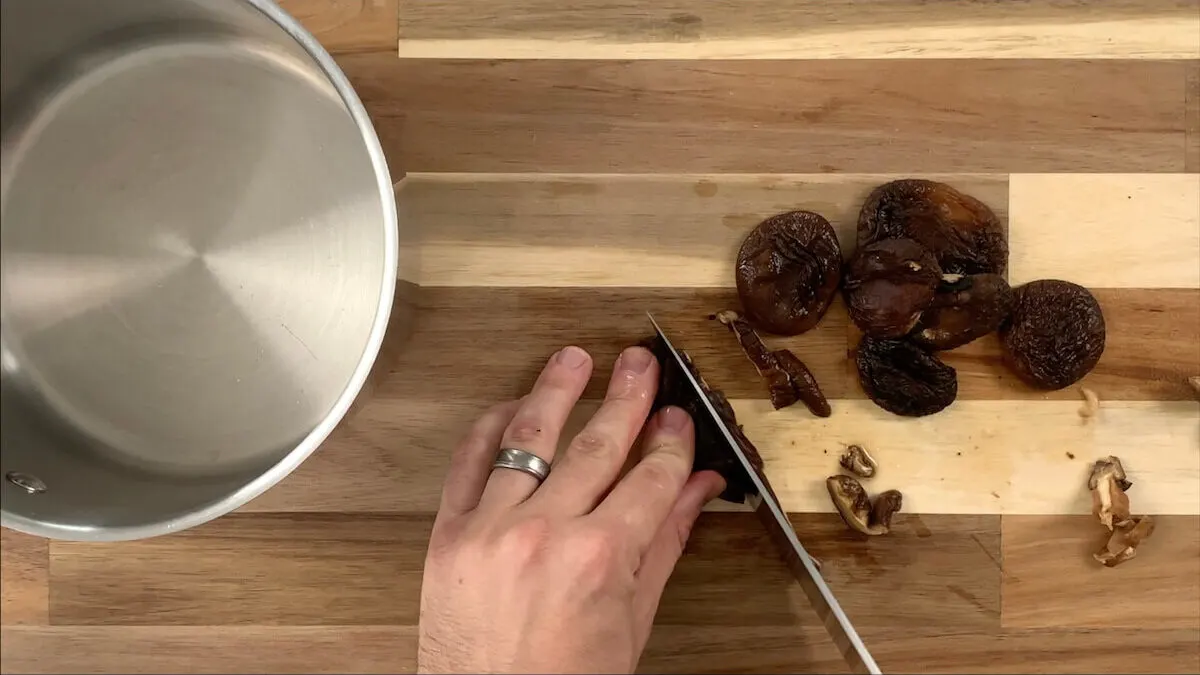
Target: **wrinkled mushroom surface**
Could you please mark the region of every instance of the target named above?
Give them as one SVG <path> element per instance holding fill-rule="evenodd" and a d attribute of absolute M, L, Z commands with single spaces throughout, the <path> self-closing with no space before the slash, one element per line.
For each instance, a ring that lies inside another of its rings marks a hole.
<path fill-rule="evenodd" d="M 968 274 L 988 273 L 1003 274 L 1007 267 L 1008 245 L 1002 224 L 989 207 L 977 199 L 963 193 L 944 183 L 921 179 L 901 179 L 879 186 L 870 193 L 860 212 L 858 223 L 858 241 L 861 246 L 885 239 L 906 238 L 914 240 L 932 253 L 945 272 Z"/>
<path fill-rule="evenodd" d="M 1041 280 L 1028 283 L 1014 290 L 1015 302 L 1010 319 L 1001 326 L 1000 335 L 1005 360 L 1020 377 L 1034 387 L 1049 390 L 1061 389 L 1075 383 L 1094 368 L 1104 351 L 1106 338 L 1105 321 L 1099 304 L 1089 291 L 1081 286 L 1061 280 Z"/>
<path fill-rule="evenodd" d="M 943 363 L 935 356 L 907 340 L 887 340 L 864 336 L 857 349 L 856 363 L 861 385 L 869 398 L 885 410 L 904 416 L 923 416 L 938 412 L 953 402 L 957 394 L 957 378 L 955 369 Z"/>
<path fill-rule="evenodd" d="M 768 218 L 756 227 L 745 239 L 738 253 L 736 267 L 737 290 L 746 316 L 756 328 L 779 335 L 795 335 L 813 328 L 829 308 L 841 278 L 842 255 L 834 230 L 828 221 L 818 214 L 807 211 L 793 211 Z"/>

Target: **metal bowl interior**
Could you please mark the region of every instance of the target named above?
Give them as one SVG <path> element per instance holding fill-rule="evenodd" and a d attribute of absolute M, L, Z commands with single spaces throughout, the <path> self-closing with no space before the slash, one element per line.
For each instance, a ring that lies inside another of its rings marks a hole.
<path fill-rule="evenodd" d="M 3 525 L 46 537 L 89 540 L 136 539 L 197 525 L 245 503 L 287 474 L 317 447 L 349 407 L 377 354 L 391 306 L 396 264 L 396 221 L 391 182 L 376 137 L 357 98 L 334 63 L 295 22 L 269 2 L 224 0 L 109 0 L 101 4 L 63 0 L 6 0 L 3 6 L 3 174 L 0 183 L 0 387 L 0 463 Z"/>

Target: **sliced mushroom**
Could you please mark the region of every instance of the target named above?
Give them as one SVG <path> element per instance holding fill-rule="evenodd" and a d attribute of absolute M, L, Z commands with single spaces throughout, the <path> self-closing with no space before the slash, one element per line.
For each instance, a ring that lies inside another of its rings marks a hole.
<path fill-rule="evenodd" d="M 831 409 L 815 378 L 805 364 L 789 350 L 769 350 L 760 337 L 747 320 L 730 309 L 716 313 L 715 318 L 730 329 L 735 334 L 744 353 L 767 383 L 770 398 L 775 409 L 782 409 L 802 400 L 812 413 L 820 417 L 830 417 Z"/>
<path fill-rule="evenodd" d="M 1116 456 L 1109 456 L 1095 462 L 1088 482 L 1093 498 L 1093 512 L 1104 525 L 1111 531 L 1116 527 L 1131 522 L 1129 499 L 1125 492 L 1132 484 L 1127 480 L 1122 464 Z"/>
<path fill-rule="evenodd" d="M 901 509 L 902 497 L 898 491 L 890 490 L 880 495 L 873 505 L 861 484 L 854 477 L 840 475 L 827 477 L 827 488 L 838 513 L 851 529 L 872 536 L 886 534 L 890 531 L 892 515 Z"/>
<path fill-rule="evenodd" d="M 1150 537 L 1155 528 L 1155 523 L 1152 517 L 1147 515 L 1132 520 L 1122 526 L 1115 528 L 1105 545 L 1093 556 L 1097 561 L 1108 567 L 1114 567 L 1135 557 L 1137 547 L 1146 539 Z"/>
<path fill-rule="evenodd" d="M 840 458 L 839 463 L 842 467 L 858 476 L 862 478 L 870 478 L 876 473 L 877 467 L 877 463 L 862 445 L 850 445 Z"/>

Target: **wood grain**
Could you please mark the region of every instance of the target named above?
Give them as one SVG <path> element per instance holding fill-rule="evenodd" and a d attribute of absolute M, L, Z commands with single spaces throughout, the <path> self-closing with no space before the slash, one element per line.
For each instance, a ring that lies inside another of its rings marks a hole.
<path fill-rule="evenodd" d="M 784 507 L 793 512 L 831 512 L 832 507 L 821 480 L 837 470 L 836 458 L 848 443 L 862 443 L 872 450 L 883 465 L 876 489 L 899 488 L 905 493 L 905 512 L 934 514 L 1089 513 L 1091 507 L 1085 483 L 1091 460 L 1111 453 L 1122 456 L 1138 482 L 1156 486 L 1139 497 L 1144 508 L 1155 513 L 1200 514 L 1200 475 L 1195 450 L 1200 441 L 1196 404 L 1187 402 L 1103 402 L 1099 416 L 1086 422 L 1077 413 L 1082 402 L 961 401 L 937 416 L 915 420 L 894 417 L 866 401 L 833 401 L 833 417 L 820 420 L 797 408 L 775 412 L 765 400 L 732 400 L 739 419 L 767 462 L 772 482 Z M 462 432 L 488 403 L 394 401 L 369 408 L 339 428 L 320 451 L 273 490 L 247 505 L 243 511 L 432 511 L 436 508 L 449 453 Z M 596 411 L 597 401 L 577 405 L 559 443 L 564 445 Z"/>
<path fill-rule="evenodd" d="M 1197 57 L 1200 6 L 1193 0 L 1178 2 L 1127 0 L 1099 4 L 1083 2 L 1047 2 L 1007 4 L 1001 12 L 994 5 L 976 0 L 930 3 L 913 0 L 774 3 L 769 1 L 688 0 L 654 3 L 584 0 L 571 3 L 569 11 L 553 0 L 470 1 L 450 4 L 431 0 L 409 0 L 401 14 L 400 54 L 407 57 L 644 59 L 649 58 L 707 59 L 714 58 L 1002 58 L 1025 57 L 1146 58 Z"/>
<path fill-rule="evenodd" d="M 51 545 L 50 622 L 65 625 L 289 625 L 414 624 L 417 618 L 421 568 L 432 519 L 422 515 L 379 516 L 326 514 L 231 516 L 179 534 L 134 542 L 111 544 L 55 542 Z"/>
<path fill-rule="evenodd" d="M 1046 278 L 1062 278 L 1088 287 L 1167 288 L 1200 288 L 1200 174 L 1149 175 L 1145 174 L 1071 174 L 1049 175 L 1012 175 L 1011 184 L 1009 241 L 1012 254 L 1008 280 L 1015 284 Z"/>
<path fill-rule="evenodd" d="M 416 623 L 424 546 L 432 520 L 430 515 L 378 515 L 374 516 L 237 514 L 185 533 L 132 544 L 110 545 L 55 542 L 51 548 L 51 620 L 57 625 L 270 625 L 275 626 L 409 624 Z M 995 516 L 905 516 L 898 521 L 895 537 L 866 540 L 850 533 L 834 514 L 796 515 L 795 525 L 811 551 L 825 562 L 824 574 L 848 613 L 864 625 L 889 625 L 873 611 L 880 602 L 890 603 L 902 615 L 935 626 L 999 627 L 999 518 Z M 712 513 L 704 516 L 663 599 L 659 617 L 664 623 L 724 624 L 794 624 L 820 626 L 752 513 Z"/>
<path fill-rule="evenodd" d="M 278 0 L 281 7 L 295 18 L 332 54 L 371 52 L 384 52 L 394 55 L 398 32 L 398 0 Z"/>
<path fill-rule="evenodd" d="M 1200 518 L 1193 516 L 1156 516 L 1156 532 L 1139 547 L 1137 557 L 1115 568 L 1105 568 L 1090 558 L 1107 540 L 1108 531 L 1092 516 L 1040 516 L 1003 517 L 1003 624 L 1005 628 L 1069 628 L 1130 629 L 1142 627 L 1195 629 L 1200 622 Z M 1153 483 L 1136 484 L 1129 494 L 1136 513 L 1156 513 L 1145 509 L 1146 494 L 1158 487 Z M 1113 594 L 1104 602 L 1098 595 Z"/>
<path fill-rule="evenodd" d="M 409 171 L 456 172 L 887 172 L 1176 172 L 1184 170 L 1186 61 L 968 60 L 662 61 L 393 59 L 379 55 L 348 55 L 340 59 L 370 109 L 385 147 Z"/>
<path fill-rule="evenodd" d="M 15 625 L 46 624 L 48 619 L 48 550 L 47 541 L 4 528 L 0 532 L 0 625 Z"/>
<path fill-rule="evenodd" d="M 831 222 L 847 257 L 855 250 L 858 213 L 868 193 L 875 187 L 900 176 L 856 174 L 752 175 L 706 174 L 419 174 L 410 174 L 396 192 L 407 222 L 420 223 L 419 248 L 423 271 L 419 282 L 431 286 L 545 286 L 550 279 L 555 287 L 733 287 L 732 265 L 744 237 L 765 217 L 795 209 L 816 211 Z M 944 181 L 984 201 L 1005 221 L 1009 202 L 1007 176 L 933 174 L 922 177 Z"/>
<path fill-rule="evenodd" d="M 1185 170 L 1192 173 L 1200 172 L 1200 59 L 1186 63 L 1185 81 L 1185 116 L 1186 136 L 1185 159 Z"/>
<path fill-rule="evenodd" d="M 1 668 L 5 672 L 42 673 L 249 673 L 410 673 L 416 671 L 416 626 L 194 626 L 93 626 L 5 627 L 0 633 L 4 646 Z"/>
<path fill-rule="evenodd" d="M 265 673 L 415 673 L 416 629 L 411 626 L 286 627 L 156 626 L 74 626 L 70 627 L 5 627 L 0 633 L 4 648 L 0 669 L 5 672 L 60 673 L 260 672 Z M 886 672 L 964 673 L 1057 672 L 1194 673 L 1200 663 L 1194 646 L 1200 638 L 1198 630 L 1122 630 L 1123 640 L 1113 640 L 1111 631 L 1050 630 L 920 635 L 913 626 L 869 633 L 870 649 Z M 845 666 L 821 628 L 790 626 L 658 626 L 654 629 L 638 673 L 819 673 L 846 672 Z"/>
<path fill-rule="evenodd" d="M 1194 673 L 1200 660 L 1195 647 L 1200 638 L 1198 630 L 1123 630 L 1121 640 L 1114 640 L 1112 631 L 1046 630 L 1029 631 L 1009 630 L 982 633 L 958 632 L 933 636 L 924 634 L 919 625 L 864 630 L 864 639 L 884 672 L 957 673 L 1053 673 L 1057 672 Z M 819 628 L 730 626 L 714 627 L 656 626 L 638 670 L 644 673 L 845 673 L 847 668 Z"/>
<path fill-rule="evenodd" d="M 857 628 L 919 625 L 934 630 L 987 630 L 999 627 L 999 516 L 898 515 L 893 533 L 886 537 L 868 537 L 851 532 L 835 514 L 792 514 L 792 523 L 809 553 L 822 561 L 822 575 Z M 820 621 L 752 513 L 710 513 L 703 516 L 689 541 L 687 554 L 666 588 L 656 621 L 666 624 L 772 625 L 791 624 L 821 628 Z M 712 608 L 706 612 L 696 612 L 697 607 Z"/>
<path fill-rule="evenodd" d="M 673 339 L 691 354 L 706 377 L 733 398 L 766 398 L 765 386 L 726 328 L 708 318 L 713 312 L 740 306 L 733 289 L 494 287 L 424 287 L 418 293 L 415 325 L 395 359 L 392 375 L 378 382 L 377 395 L 387 398 L 442 399 L 449 397 L 501 400 L 525 395 L 548 357 L 566 344 L 577 344 L 590 352 L 597 364 L 585 398 L 602 398 L 611 365 L 620 350 L 648 334 L 650 327 L 644 313 L 650 310 Z M 1107 345 L 1100 363 L 1084 381 L 1105 400 L 1192 400 L 1194 396 L 1185 378 L 1200 371 L 1200 289 L 1093 289 L 1106 317 Z M 864 398 L 848 356 L 857 341 L 840 299 L 836 300 L 817 328 L 794 338 L 765 338 L 776 348 L 789 348 L 810 367 L 828 398 Z M 1078 400 L 1076 387 L 1049 393 L 1027 387 L 1003 364 L 998 340 L 991 336 L 949 353 L 945 359 L 959 371 L 959 400 Z M 499 337 L 507 337 L 504 358 L 476 346 Z"/>

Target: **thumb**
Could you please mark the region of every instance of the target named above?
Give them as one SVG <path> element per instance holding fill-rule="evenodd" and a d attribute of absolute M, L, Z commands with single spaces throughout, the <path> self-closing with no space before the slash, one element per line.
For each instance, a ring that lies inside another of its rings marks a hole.
<path fill-rule="evenodd" d="M 669 515 L 658 530 L 643 557 L 638 571 L 635 604 L 635 615 L 639 626 L 643 631 L 643 638 L 647 637 L 664 588 L 683 552 L 693 526 L 699 516 L 704 505 L 719 495 L 725 488 L 725 480 L 714 471 L 703 471 L 691 475 L 684 486 Z"/>

